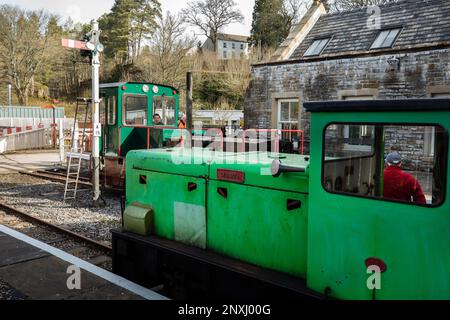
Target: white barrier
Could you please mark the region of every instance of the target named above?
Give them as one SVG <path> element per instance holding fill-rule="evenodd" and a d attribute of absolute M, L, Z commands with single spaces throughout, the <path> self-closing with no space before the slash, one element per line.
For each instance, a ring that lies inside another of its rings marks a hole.
<path fill-rule="evenodd" d="M 24 150 L 39 149 L 49 147 L 53 145 L 52 138 L 52 128 L 40 128 L 42 129 L 31 130 L 13 134 L 10 134 L 0 138 L 0 154 L 3 153 Z"/>

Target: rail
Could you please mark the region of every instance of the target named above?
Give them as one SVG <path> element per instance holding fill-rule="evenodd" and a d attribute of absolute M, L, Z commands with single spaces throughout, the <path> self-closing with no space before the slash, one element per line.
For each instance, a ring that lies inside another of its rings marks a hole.
<path fill-rule="evenodd" d="M 54 230 L 60 233 L 68 236 L 75 240 L 83 242 L 96 248 L 102 251 L 109 253 L 111 252 L 111 246 L 105 244 L 70 230 L 65 228 L 48 222 L 42 219 L 38 218 L 23 211 L 5 204 L 4 204 L 2 199 L 0 197 L 0 209 L 10 214 L 12 214 L 26 220 L 30 221 L 30 222 L 44 226 Z"/>

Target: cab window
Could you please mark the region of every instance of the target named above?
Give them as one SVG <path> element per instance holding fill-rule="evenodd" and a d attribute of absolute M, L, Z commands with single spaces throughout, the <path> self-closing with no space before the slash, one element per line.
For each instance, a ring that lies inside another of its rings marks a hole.
<path fill-rule="evenodd" d="M 116 96 L 110 96 L 108 99 L 108 103 L 106 104 L 107 114 L 107 121 L 108 125 L 115 125 L 116 123 L 116 115 L 117 109 Z"/>
<path fill-rule="evenodd" d="M 153 99 L 153 115 L 158 114 L 160 115 L 162 123 L 164 124 L 163 113 L 163 100 L 162 96 L 154 96 Z"/>
<path fill-rule="evenodd" d="M 106 124 L 105 119 L 105 110 L 106 110 L 105 106 L 106 106 L 108 102 L 108 98 L 106 97 L 101 97 L 100 102 L 99 108 L 100 116 L 100 122 L 103 126 L 104 125 Z"/>
<path fill-rule="evenodd" d="M 132 125 L 141 126 L 147 124 L 148 114 L 148 100 L 147 96 L 141 95 L 124 95 L 124 105 L 125 121 L 126 125 Z"/>
<path fill-rule="evenodd" d="M 387 125 L 353 124 L 332 124 L 327 127 L 324 133 L 324 152 L 322 184 L 328 192 L 344 194 L 419 205 L 437 206 L 443 202 L 445 190 L 448 136 L 447 132 L 441 126 L 421 125 Z M 433 144 L 432 149 L 429 144 Z"/>
<path fill-rule="evenodd" d="M 166 125 L 170 126 L 175 124 L 175 101 L 174 97 L 166 97 L 166 102 L 164 114 L 165 122 Z"/>
<path fill-rule="evenodd" d="M 153 99 L 153 114 L 158 114 L 161 116 L 161 120 L 163 124 L 168 126 L 173 125 L 174 125 L 175 121 L 175 101 L 174 97 L 160 96 L 154 96 Z"/>

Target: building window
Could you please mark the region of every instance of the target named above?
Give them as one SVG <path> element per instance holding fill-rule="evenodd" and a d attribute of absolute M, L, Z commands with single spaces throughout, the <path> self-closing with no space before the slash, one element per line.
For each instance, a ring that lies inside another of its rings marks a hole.
<path fill-rule="evenodd" d="M 384 30 L 380 31 L 380 32 L 375 40 L 372 45 L 370 49 L 374 49 L 391 48 L 395 42 L 399 35 L 402 29 L 400 28 L 395 28 L 397 29 L 392 29 Z"/>
<path fill-rule="evenodd" d="M 325 39 L 321 39 L 315 40 L 305 53 L 304 56 L 316 56 L 320 55 L 328 44 L 331 39 L 332 38 L 323 38 Z"/>
<path fill-rule="evenodd" d="M 298 100 L 280 100 L 278 104 L 278 130 L 299 130 L 299 116 L 300 104 Z M 282 139 L 288 139 L 293 136 L 292 132 L 282 132 Z"/>
<path fill-rule="evenodd" d="M 235 47 L 235 43 L 232 43 L 232 49 L 235 49 L 236 45 Z"/>
<path fill-rule="evenodd" d="M 324 150 L 322 183 L 324 188 L 329 192 L 390 201 L 401 202 L 419 205 L 439 205 L 444 199 L 447 146 L 448 136 L 445 129 L 439 126 L 423 125 L 409 125 L 397 124 L 381 125 L 349 123 L 329 124 L 324 133 Z M 408 144 L 412 140 L 421 139 L 426 131 L 433 132 L 437 152 L 430 157 L 425 155 L 424 143 Z M 401 162 L 398 167 L 385 163 L 386 156 L 394 151 L 400 155 Z M 346 148 L 346 145 L 359 145 L 367 147 L 359 150 Z M 401 170 L 406 173 L 400 182 L 397 170 Z M 345 133 L 347 128 L 351 128 L 351 134 L 347 137 Z M 407 184 L 408 188 L 403 186 Z"/>
<path fill-rule="evenodd" d="M 373 134 L 370 127 L 364 126 L 357 126 L 359 127 L 351 126 L 344 126 L 344 138 L 348 139 L 348 143 L 344 145 L 344 149 L 351 151 L 364 151 L 368 152 L 371 148 L 366 145 L 357 143 L 358 144 L 352 144 L 352 141 L 356 141 L 353 138 L 363 136 L 369 136 Z M 343 100 L 351 101 L 358 100 L 373 100 L 375 96 L 371 95 L 360 95 L 356 94 L 354 95 L 342 96 Z"/>
<path fill-rule="evenodd" d="M 223 48 L 227 48 L 227 43 L 225 41 L 223 44 Z"/>
<path fill-rule="evenodd" d="M 244 50 L 244 44 L 241 44 L 240 46 L 241 50 Z"/>
<path fill-rule="evenodd" d="M 424 155 L 427 156 L 433 157 L 435 153 L 435 129 L 434 127 L 430 127 L 425 129 L 424 136 Z M 434 98 L 445 98 L 450 97 L 450 91 L 445 93 L 445 89 L 443 90 L 435 93 L 431 93 L 431 97 Z"/>

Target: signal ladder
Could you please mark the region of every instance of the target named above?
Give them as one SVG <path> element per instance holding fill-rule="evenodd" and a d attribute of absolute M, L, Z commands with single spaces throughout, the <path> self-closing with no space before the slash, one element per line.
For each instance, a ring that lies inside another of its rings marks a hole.
<path fill-rule="evenodd" d="M 85 147 L 86 128 L 89 117 L 92 99 L 84 98 L 78 98 L 77 101 L 76 106 L 74 123 L 72 135 L 72 142 L 67 167 L 67 172 L 64 196 L 64 201 L 71 200 L 75 203 L 77 199 L 78 185 Z M 80 108 L 84 108 L 84 118 L 81 143 L 79 147 L 77 139 L 78 135 L 77 128 L 78 120 L 78 116 L 80 112 Z"/>

